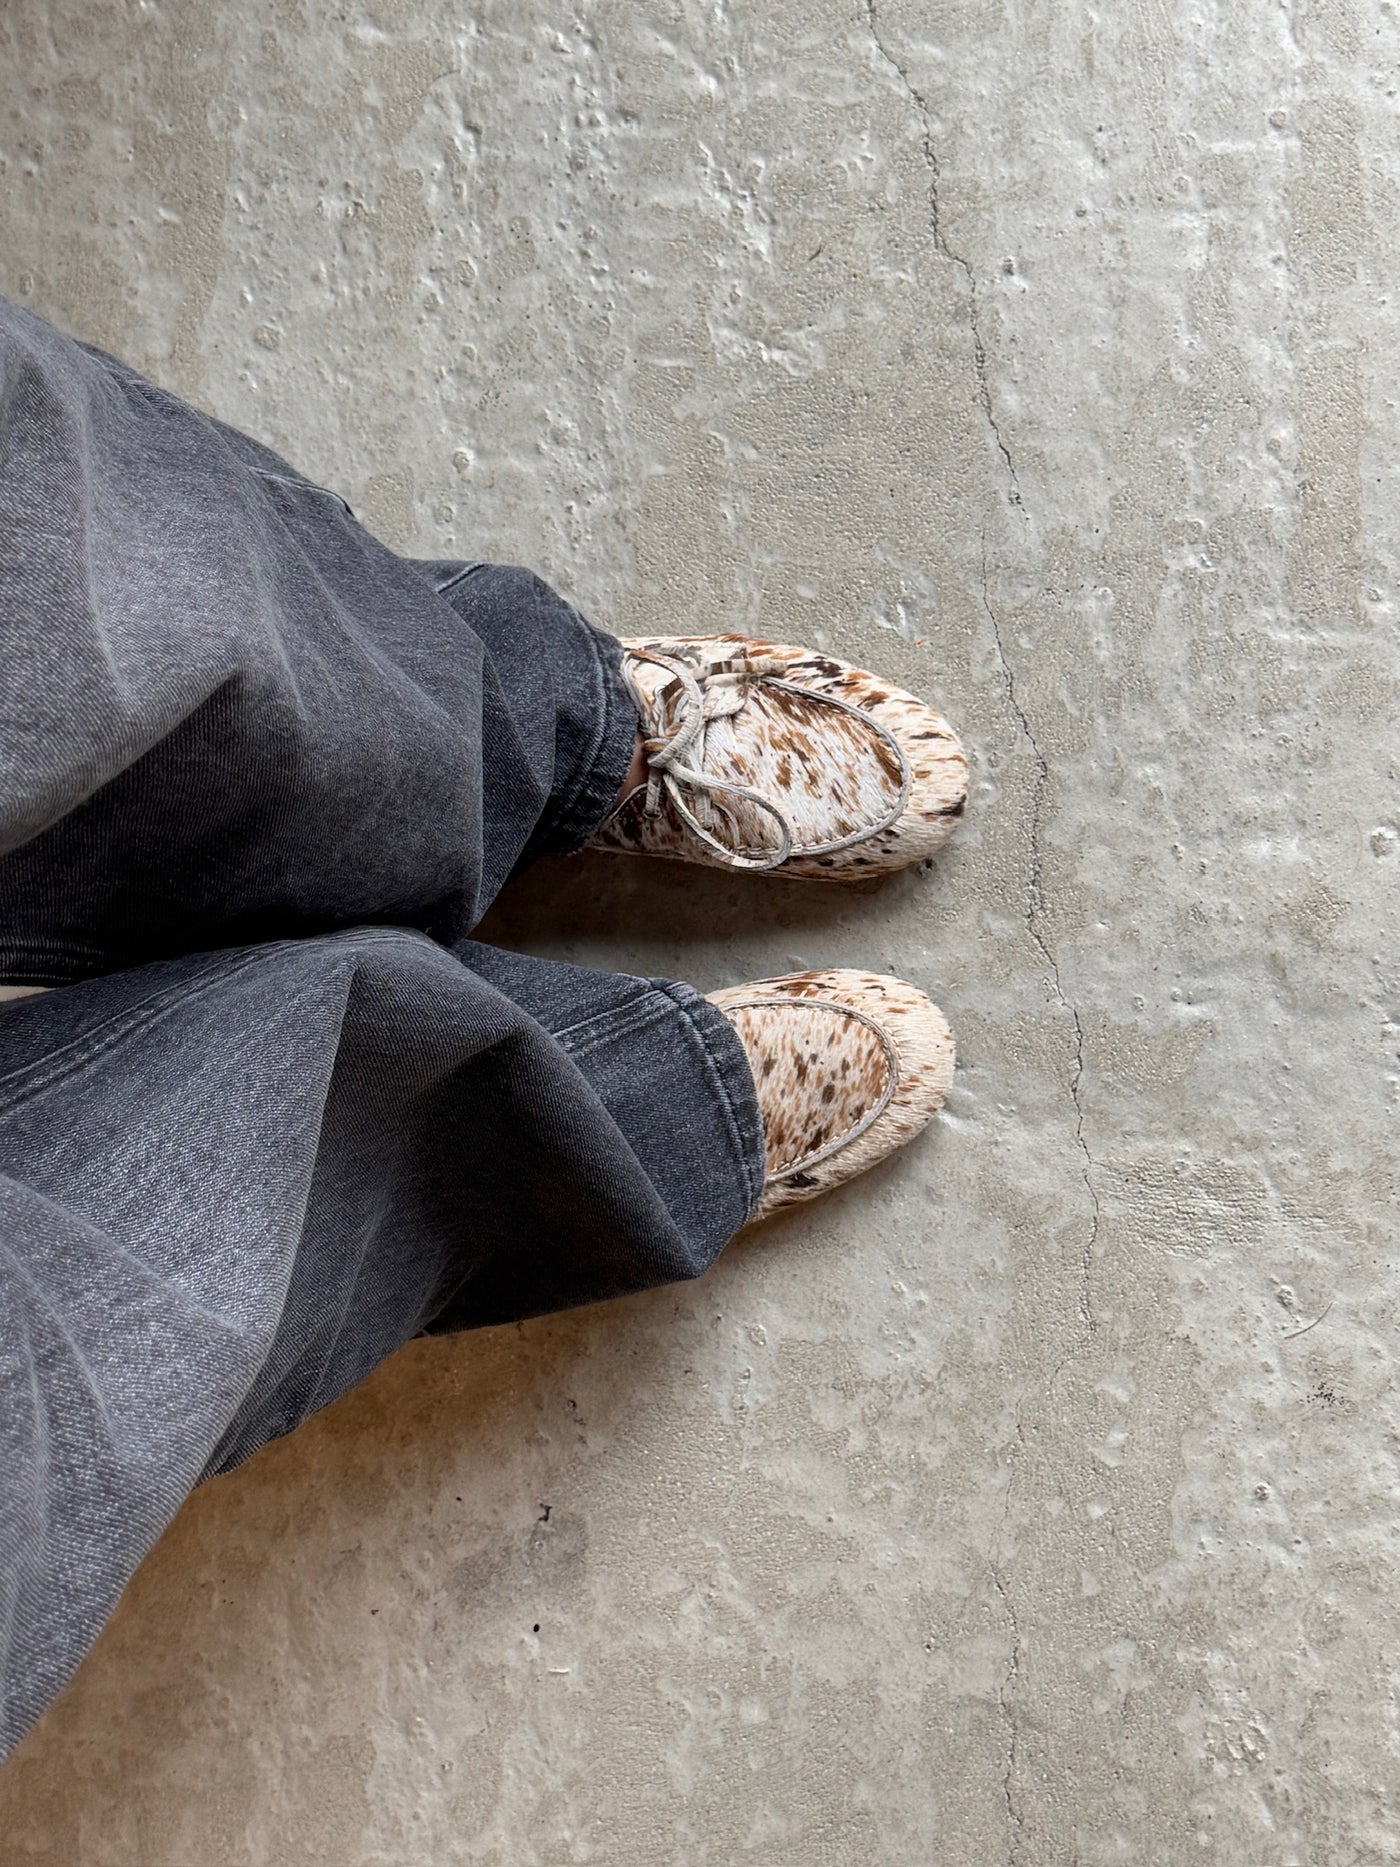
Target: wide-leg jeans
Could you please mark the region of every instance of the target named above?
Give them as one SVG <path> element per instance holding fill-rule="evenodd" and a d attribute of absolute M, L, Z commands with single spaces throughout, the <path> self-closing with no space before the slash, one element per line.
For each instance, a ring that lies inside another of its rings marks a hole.
<path fill-rule="evenodd" d="M 616 643 L 526 571 L 402 560 L 363 531 L 343 502 L 258 445 L 0 299 L 0 983 L 51 989 L 0 1003 L 0 1756 L 13 1746 L 81 1660 L 130 1576 L 190 1491 L 337 1398 L 412 1335 L 496 1323 L 697 1275 L 742 1225 L 762 1186 L 763 1132 L 744 1051 L 725 1018 L 685 984 L 580 969 L 481 945 L 470 934 L 507 878 L 543 853 L 577 848 L 601 820 L 625 776 L 638 723 Z"/>

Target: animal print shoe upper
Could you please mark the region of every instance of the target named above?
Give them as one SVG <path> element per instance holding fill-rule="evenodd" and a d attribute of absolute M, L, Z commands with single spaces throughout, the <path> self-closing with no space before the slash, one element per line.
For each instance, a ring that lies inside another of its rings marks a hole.
<path fill-rule="evenodd" d="M 945 720 L 913 696 L 868 673 L 813 650 L 730 635 L 705 638 L 635 638 L 624 641 L 624 670 L 638 698 L 649 780 L 622 798 L 589 845 L 813 879 L 856 880 L 923 860 L 948 838 L 966 806 L 967 765 L 961 744 Z"/>
<path fill-rule="evenodd" d="M 918 988 L 896 978 L 840 969 L 795 974 L 714 992 L 709 998 L 733 1024 L 746 1048 L 764 1124 L 767 1180 L 750 1224 L 853 1177 L 916 1136 L 942 1104 L 953 1076 L 953 1037 L 941 1012 Z"/>

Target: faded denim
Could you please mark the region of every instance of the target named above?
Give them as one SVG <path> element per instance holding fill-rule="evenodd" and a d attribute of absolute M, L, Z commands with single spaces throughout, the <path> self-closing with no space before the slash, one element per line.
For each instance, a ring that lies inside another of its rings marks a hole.
<path fill-rule="evenodd" d="M 0 1755 L 11 1749 L 82 1658 L 134 1569 L 200 1478 L 227 1470 L 337 1397 L 415 1333 L 472 1328 L 635 1291 L 702 1272 L 751 1211 L 762 1181 L 762 1129 L 743 1049 L 727 1021 L 686 985 L 577 969 L 480 945 L 468 936 L 503 883 L 526 862 L 585 841 L 622 782 L 637 725 L 614 643 L 529 573 L 480 564 L 413 564 L 372 540 L 344 505 L 264 449 L 0 299 L 0 981 L 63 988 L 0 1006 Z"/>

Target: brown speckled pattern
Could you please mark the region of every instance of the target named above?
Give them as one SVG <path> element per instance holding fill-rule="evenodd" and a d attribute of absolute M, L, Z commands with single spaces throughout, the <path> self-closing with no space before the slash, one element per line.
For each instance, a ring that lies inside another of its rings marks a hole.
<path fill-rule="evenodd" d="M 822 847 L 879 822 L 898 797 L 901 777 L 888 747 L 857 718 L 814 699 L 810 702 L 763 677 L 743 682 L 744 704 L 737 711 L 708 720 L 699 768 L 762 794 L 780 808 L 792 832 L 794 851 L 774 873 L 804 878 L 852 881 L 921 861 L 944 844 L 961 817 L 967 797 L 967 763 L 961 744 L 946 721 L 917 698 L 864 671 L 815 651 L 731 635 L 706 638 L 631 638 L 623 646 L 685 659 L 699 670 L 734 657 L 736 650 L 783 664 L 777 679 L 849 703 L 876 720 L 897 740 L 911 768 L 911 790 L 903 812 L 890 827 L 842 850 L 821 854 Z M 646 816 L 644 789 L 628 796 L 596 834 L 590 846 L 724 865 L 688 828 L 666 798 L 658 815 Z M 776 826 L 767 814 L 740 799 L 717 799 L 690 789 L 685 800 L 708 832 L 745 857 L 769 853 L 779 848 Z M 627 668 L 649 709 L 648 736 L 664 740 L 672 726 L 673 688 L 663 667 L 628 657 Z"/>
<path fill-rule="evenodd" d="M 941 1107 L 953 1076 L 953 1036 L 941 1011 L 918 988 L 898 979 L 845 968 L 801 973 L 726 989 L 709 996 L 739 1031 L 753 1072 L 765 1128 L 767 1183 L 751 1224 L 849 1179 L 913 1138 Z M 889 1089 L 888 1105 L 873 1123 L 860 1132 L 860 1123 Z M 893 1075 L 889 1048 L 864 1020 L 876 1023 L 893 1050 Z M 834 1145 L 824 1159 L 813 1158 Z"/>

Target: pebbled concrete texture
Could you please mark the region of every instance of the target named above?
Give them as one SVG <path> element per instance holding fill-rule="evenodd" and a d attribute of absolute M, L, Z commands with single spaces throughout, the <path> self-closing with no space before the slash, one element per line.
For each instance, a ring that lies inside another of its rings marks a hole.
<path fill-rule="evenodd" d="M 944 1005 L 960 1038 L 959 1081 L 935 1136 L 859 1184 L 737 1246 L 702 1283 L 586 1313 L 406 1350 L 342 1404 L 188 1503 L 79 1676 L 0 1778 L 5 1862 L 151 1867 L 236 1864 L 791 1867 L 1230 1862 L 1230 1867 L 1365 1867 L 1400 1859 L 1400 1467 L 1394 1157 L 1400 1050 L 1396 390 L 1400 351 L 1400 21 L 1391 0 L 1169 0 L 1105 10 L 1078 0 L 696 0 L 351 4 L 40 0 L 0 14 L 0 287 L 269 442 L 340 491 L 398 549 L 530 562 L 617 630 L 737 627 L 831 647 L 928 694 L 959 724 L 975 757 L 974 809 L 934 871 L 855 893 L 585 859 L 539 870 L 492 917 L 498 941 L 715 986 L 800 964 L 862 964 L 906 973 Z"/>

